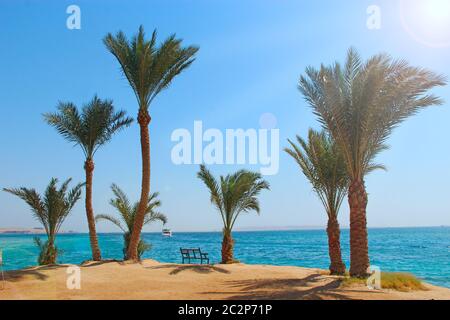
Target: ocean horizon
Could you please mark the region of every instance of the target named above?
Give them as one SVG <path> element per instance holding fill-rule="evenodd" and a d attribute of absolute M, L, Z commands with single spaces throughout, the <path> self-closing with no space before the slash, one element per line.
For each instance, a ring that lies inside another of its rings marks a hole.
<path fill-rule="evenodd" d="M 437 227 L 379 228 L 369 228 L 369 253 L 372 266 L 380 267 L 381 271 L 409 272 L 429 283 L 450 288 L 450 227 Z M 327 236 L 325 230 L 315 229 L 303 229 L 299 230 L 291 230 L 237 231 L 233 233 L 235 241 L 235 258 L 241 262 L 248 264 L 259 264 L 327 269 L 329 265 Z M 175 232 L 171 238 L 163 237 L 160 233 L 152 232 L 143 233 L 143 239 L 152 244 L 152 249 L 144 254 L 143 259 L 153 259 L 164 263 L 181 263 L 179 248 L 199 248 L 209 253 L 212 263 L 219 263 L 222 237 L 220 232 L 195 231 L 197 232 Z M 32 240 L 36 236 L 45 238 L 45 235 L 20 234 L 0 234 L 0 247 L 3 251 L 3 270 L 15 270 L 37 265 L 38 249 Z M 79 264 L 91 258 L 88 233 L 67 233 L 58 235 L 57 246 L 63 251 L 58 259 L 58 263 L 67 264 Z M 99 241 L 104 259 L 123 259 L 122 249 L 123 241 L 121 233 L 99 233 Z M 345 263 L 349 268 L 349 229 L 343 229 L 341 236 L 342 255 Z"/>
<path fill-rule="evenodd" d="M 233 233 L 242 232 L 260 232 L 283 231 L 302 231 L 325 230 L 327 226 L 280 226 L 258 227 L 236 227 L 233 229 Z M 46 233 L 43 227 L 32 227 L 26 228 L 14 227 L 4 228 L 0 228 L 0 235 L 21 234 L 38 235 Z M 450 225 L 432 225 L 428 226 L 378 226 L 368 227 L 368 229 L 412 229 L 435 228 L 450 228 Z M 172 232 L 181 233 L 215 233 L 222 231 L 219 229 L 189 229 L 183 230 L 183 229 L 174 231 L 171 228 Z M 60 230 L 58 234 L 76 234 L 78 235 L 89 234 L 89 231 L 67 230 Z M 97 234 L 122 234 L 121 231 L 104 231 L 102 232 L 97 232 Z M 161 234 L 160 230 L 156 231 L 143 231 L 142 234 Z M 349 230 L 350 226 L 340 225 L 340 230 Z M 39 230 L 43 232 L 29 232 L 32 230 Z M 12 232 L 4 231 L 6 230 L 13 230 Z M 20 231 L 13 231 L 18 229 Z"/>

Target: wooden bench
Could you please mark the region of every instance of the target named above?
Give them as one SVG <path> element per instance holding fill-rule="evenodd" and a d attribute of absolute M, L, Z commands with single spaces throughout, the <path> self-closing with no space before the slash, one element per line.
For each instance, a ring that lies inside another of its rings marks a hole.
<path fill-rule="evenodd" d="M 184 264 L 186 260 L 187 260 L 189 264 L 191 264 L 191 260 L 199 260 L 202 265 L 204 261 L 208 264 L 209 264 L 209 260 L 208 253 L 201 252 L 201 248 L 180 248 L 180 250 L 182 258 L 182 263 Z"/>

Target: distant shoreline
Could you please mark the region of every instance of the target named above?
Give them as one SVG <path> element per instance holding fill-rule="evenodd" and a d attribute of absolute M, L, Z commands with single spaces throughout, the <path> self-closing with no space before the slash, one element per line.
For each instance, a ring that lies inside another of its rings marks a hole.
<path fill-rule="evenodd" d="M 237 229 L 234 233 L 259 232 L 273 232 L 306 231 L 325 230 L 326 226 L 311 226 L 309 227 L 289 227 L 257 228 L 248 228 Z M 0 235 L 45 235 L 45 230 L 38 228 L 0 228 Z M 368 229 L 413 229 L 436 228 L 450 228 L 450 226 L 443 225 L 441 226 L 424 226 L 380 227 L 368 227 Z M 174 233 L 220 233 L 223 231 L 217 230 L 203 230 L 183 231 L 179 231 L 173 230 Z M 70 231 L 61 231 L 60 234 L 64 235 L 71 234 L 75 234 L 79 235 L 88 234 L 88 232 Z M 119 231 L 114 232 L 98 232 L 99 235 L 104 234 L 123 234 Z M 162 233 L 159 231 L 150 231 L 146 232 L 143 232 L 143 234 L 157 234 Z M 347 230 L 350 228 L 346 226 L 341 228 L 341 230 Z"/>
<path fill-rule="evenodd" d="M 9 235 L 13 234 L 22 235 L 44 235 L 46 234 L 45 229 L 41 228 L 0 228 L 0 235 L 5 234 Z M 83 234 L 78 232 L 72 231 L 61 231 L 60 234 Z"/>

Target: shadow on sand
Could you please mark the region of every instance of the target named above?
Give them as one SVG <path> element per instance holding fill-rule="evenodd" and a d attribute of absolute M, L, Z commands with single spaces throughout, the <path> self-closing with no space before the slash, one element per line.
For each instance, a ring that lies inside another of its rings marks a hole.
<path fill-rule="evenodd" d="M 126 263 L 122 260 L 109 259 L 109 260 L 94 261 L 86 260 L 88 261 L 83 261 L 80 265 L 80 267 L 86 268 L 93 267 L 105 264 L 113 263 L 117 263 L 120 265 L 126 265 Z"/>
<path fill-rule="evenodd" d="M 227 300 L 323 300 L 328 299 L 345 300 L 349 300 L 349 297 L 337 291 L 341 283 L 341 279 L 326 279 L 323 275 L 317 274 L 313 274 L 303 278 L 281 279 L 267 279 L 239 280 L 229 281 L 225 282 L 225 286 L 235 289 L 227 292 L 204 292 L 205 295 L 217 294 L 228 295 Z"/>
<path fill-rule="evenodd" d="M 175 275 L 181 272 L 186 271 L 191 271 L 202 274 L 209 274 L 213 272 L 217 272 L 221 273 L 228 274 L 231 272 L 227 270 L 213 265 L 162 265 L 160 266 L 145 267 L 148 269 L 170 269 L 172 270 L 168 273 L 171 275 Z"/>
<path fill-rule="evenodd" d="M 46 265 L 44 266 L 40 266 L 27 269 L 20 270 L 14 271 L 7 271 L 4 273 L 5 279 L 5 281 L 14 282 L 20 281 L 22 279 L 29 276 L 42 281 L 46 280 L 49 277 L 40 271 L 53 270 L 68 267 L 65 265 Z"/>

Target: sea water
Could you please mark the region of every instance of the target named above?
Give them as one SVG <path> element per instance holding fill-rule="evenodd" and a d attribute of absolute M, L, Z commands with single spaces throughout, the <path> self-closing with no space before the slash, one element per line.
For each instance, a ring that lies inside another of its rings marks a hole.
<path fill-rule="evenodd" d="M 429 283 L 450 288 L 450 227 L 436 227 L 434 228 L 391 228 L 369 229 L 369 252 L 372 265 L 380 267 L 382 271 L 410 272 Z M 327 236 L 325 230 L 300 230 L 296 231 L 272 231 L 234 232 L 235 246 L 235 258 L 244 263 L 251 264 L 286 265 L 327 269 L 329 264 Z M 175 232 L 171 238 L 165 237 L 158 233 L 143 233 L 144 240 L 152 244 L 152 249 L 144 254 L 144 258 L 150 258 L 162 262 L 181 263 L 180 248 L 200 248 L 209 254 L 212 263 L 218 263 L 220 259 L 222 238 L 220 232 Z M 3 266 L 5 270 L 14 270 L 36 265 L 38 250 L 33 241 L 33 235 L 0 235 L 0 249 L 3 249 Z M 77 264 L 90 259 L 91 255 L 88 234 L 59 234 L 57 240 L 57 247 L 63 251 L 58 260 L 59 263 L 72 263 Z M 123 239 L 121 234 L 109 233 L 111 234 L 98 234 L 103 259 L 123 259 Z M 341 245 L 344 262 L 349 266 L 349 231 L 344 229 L 341 236 Z"/>

